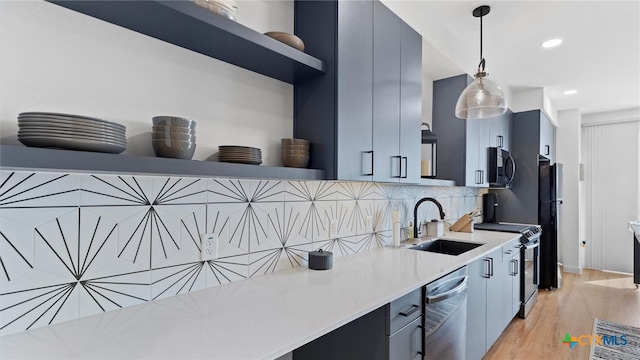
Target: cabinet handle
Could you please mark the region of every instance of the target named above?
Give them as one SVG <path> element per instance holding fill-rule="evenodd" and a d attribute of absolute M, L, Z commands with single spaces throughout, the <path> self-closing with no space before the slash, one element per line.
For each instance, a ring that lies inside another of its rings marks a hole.
<path fill-rule="evenodd" d="M 408 157 L 401 157 L 401 160 L 404 160 L 404 175 L 400 177 L 406 179 L 408 176 Z M 402 168 L 402 161 L 401 163 L 401 170 Z"/>
<path fill-rule="evenodd" d="M 371 154 L 371 172 L 369 173 L 364 173 L 361 175 L 366 176 L 373 176 L 374 174 L 374 152 L 373 150 L 371 151 L 364 151 L 363 154 Z M 364 165 L 364 160 L 363 162 L 363 167 Z"/>
<path fill-rule="evenodd" d="M 513 271 L 510 271 L 510 275 L 513 276 L 517 276 L 519 272 L 519 268 L 518 264 L 519 264 L 517 259 L 513 259 L 510 261 L 513 266 Z"/>
<path fill-rule="evenodd" d="M 549 145 L 545 145 L 545 155 L 550 155 L 550 147 Z"/>
<path fill-rule="evenodd" d="M 391 159 L 398 159 L 398 174 L 397 176 L 393 175 L 392 178 L 401 178 L 402 172 L 402 160 L 401 162 L 402 157 L 399 155 L 397 156 L 392 156 Z"/>
<path fill-rule="evenodd" d="M 482 183 L 481 176 L 482 178 L 481 174 L 481 170 L 476 170 L 475 173 L 475 184 L 480 184 Z"/>
<path fill-rule="evenodd" d="M 405 312 L 399 312 L 399 315 L 406 317 L 408 317 L 412 314 L 419 310 L 421 306 L 413 304 L 412 306 L 411 304 L 411 309 Z"/>
<path fill-rule="evenodd" d="M 490 261 L 487 257 L 487 259 L 483 259 L 484 263 L 485 261 L 487 265 L 486 270 L 486 274 L 483 274 L 484 279 L 485 278 L 489 278 L 491 277 L 490 272 Z"/>
<path fill-rule="evenodd" d="M 489 277 L 495 276 L 494 275 L 494 265 L 493 258 L 488 258 L 490 262 L 490 268 Z"/>
<path fill-rule="evenodd" d="M 497 138 L 497 147 L 502 148 L 504 146 L 503 141 L 503 137 L 502 135 L 498 135 Z"/>

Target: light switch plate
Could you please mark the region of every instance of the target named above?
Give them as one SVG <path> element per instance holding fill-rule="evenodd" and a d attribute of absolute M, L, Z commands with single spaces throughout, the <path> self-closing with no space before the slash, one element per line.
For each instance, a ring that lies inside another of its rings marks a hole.
<path fill-rule="evenodd" d="M 218 238 L 217 234 L 200 234 L 201 244 L 201 261 L 213 260 L 218 258 Z"/>

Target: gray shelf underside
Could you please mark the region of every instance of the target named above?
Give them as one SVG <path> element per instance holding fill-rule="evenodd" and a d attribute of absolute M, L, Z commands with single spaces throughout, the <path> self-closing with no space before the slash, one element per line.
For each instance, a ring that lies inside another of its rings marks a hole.
<path fill-rule="evenodd" d="M 108 22 L 202 54 L 291 84 L 324 74 L 326 66 L 325 62 L 255 31 L 234 21 L 213 13 L 189 1 L 132 1 L 112 0 L 108 1 L 92 0 L 47 0 L 52 3 Z"/>
<path fill-rule="evenodd" d="M 280 167 L 275 167 L 229 163 L 150 157 L 133 156 L 92 152 L 27 147 L 23 146 L 0 145 L 0 167 L 4 170 L 35 171 L 57 171 L 99 173 L 139 174 L 150 175 L 175 176 L 221 177 L 232 178 L 279 179 L 304 180 L 321 180 L 325 178 L 325 174 L 323 170 Z"/>

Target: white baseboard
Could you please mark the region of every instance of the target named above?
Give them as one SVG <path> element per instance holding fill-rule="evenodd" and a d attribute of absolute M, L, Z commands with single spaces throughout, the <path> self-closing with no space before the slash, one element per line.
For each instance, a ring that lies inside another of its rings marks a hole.
<path fill-rule="evenodd" d="M 600 271 L 605 272 L 617 274 L 631 276 L 633 276 L 633 273 L 624 272 L 609 270 L 600 269 L 590 268 L 585 267 L 585 269 Z"/>
<path fill-rule="evenodd" d="M 563 265 L 563 272 L 573 273 L 576 274 L 580 275 L 582 272 L 582 268 L 578 267 L 574 267 Z"/>
<path fill-rule="evenodd" d="M 617 274 L 631 276 L 633 276 L 633 273 L 624 272 L 608 270 L 602 270 L 600 271 L 607 272 Z"/>

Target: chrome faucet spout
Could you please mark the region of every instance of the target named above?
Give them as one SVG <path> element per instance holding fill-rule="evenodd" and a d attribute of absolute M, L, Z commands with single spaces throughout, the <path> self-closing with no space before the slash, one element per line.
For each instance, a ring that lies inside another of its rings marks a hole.
<path fill-rule="evenodd" d="M 438 208 L 441 220 L 445 220 L 445 214 L 443 210 L 442 206 L 435 198 L 427 197 L 419 200 L 416 204 L 414 208 L 414 222 L 413 224 L 414 228 L 413 230 L 414 238 L 418 238 L 418 215 L 417 217 L 419 205 L 420 206 L 423 202 L 429 201 L 435 204 Z"/>

